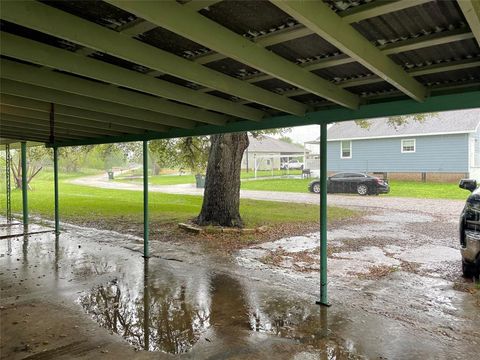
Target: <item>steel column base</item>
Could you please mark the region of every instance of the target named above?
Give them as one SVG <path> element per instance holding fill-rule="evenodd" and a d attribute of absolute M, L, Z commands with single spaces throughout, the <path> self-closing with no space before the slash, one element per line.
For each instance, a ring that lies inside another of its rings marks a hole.
<path fill-rule="evenodd" d="M 321 301 L 316 301 L 315 304 L 326 307 L 331 307 L 331 304 L 329 303 L 325 303 Z"/>

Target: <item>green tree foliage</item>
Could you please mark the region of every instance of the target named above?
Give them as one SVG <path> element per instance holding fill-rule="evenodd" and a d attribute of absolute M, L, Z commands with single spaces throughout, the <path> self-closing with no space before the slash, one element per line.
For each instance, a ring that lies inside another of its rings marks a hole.
<path fill-rule="evenodd" d="M 198 136 L 196 137 L 187 137 L 175 139 L 153 140 L 149 142 L 149 150 L 153 163 L 153 173 L 158 174 L 160 168 L 178 168 L 196 174 L 204 174 L 206 170 L 210 148 L 210 136 Z M 251 132 L 250 134 L 256 138 L 260 138 L 265 135 L 271 135 L 284 134 L 291 130 L 287 128 L 283 129 L 276 129 Z"/>
<path fill-rule="evenodd" d="M 278 139 L 284 142 L 286 142 L 292 144 L 294 143 L 293 139 L 289 138 L 291 137 L 286 136 L 282 136 Z"/>
<path fill-rule="evenodd" d="M 407 124 L 412 121 L 422 123 L 428 120 L 437 116 L 437 113 L 423 113 L 419 114 L 400 116 L 395 116 L 389 117 L 387 122 L 391 127 L 397 128 Z M 372 120 L 366 120 L 355 120 L 356 125 L 362 128 L 366 129 L 370 128 Z"/>
<path fill-rule="evenodd" d="M 194 174 L 201 174 L 205 172 L 208 158 L 208 154 L 210 145 L 208 136 L 201 136 L 197 137 L 189 137 L 173 139 L 159 140 L 154 140 L 149 142 L 149 149 L 154 165 L 154 173 L 158 173 L 160 168 L 177 168 L 188 171 Z"/>
<path fill-rule="evenodd" d="M 83 146 L 63 147 L 58 149 L 59 155 L 59 166 L 67 172 L 77 172 L 83 164 L 89 152 L 94 148 L 91 144 L 87 146 Z"/>

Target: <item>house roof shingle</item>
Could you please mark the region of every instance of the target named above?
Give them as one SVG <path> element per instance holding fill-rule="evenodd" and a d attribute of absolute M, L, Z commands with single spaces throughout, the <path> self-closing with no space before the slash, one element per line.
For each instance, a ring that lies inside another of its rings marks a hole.
<path fill-rule="evenodd" d="M 359 126 L 353 121 L 337 123 L 328 129 L 328 141 L 340 140 L 361 139 L 391 137 L 402 136 L 406 135 L 411 136 L 421 136 L 439 134 L 475 132 L 480 122 L 480 109 L 473 109 L 464 111 L 455 111 L 439 113 L 428 119 L 423 122 L 412 121 L 400 126 L 393 126 L 388 123 L 388 118 L 381 118 L 369 120 L 370 125 L 367 129 Z"/>
<path fill-rule="evenodd" d="M 304 147 L 294 144 L 289 143 L 268 136 L 264 136 L 264 135 L 257 138 L 250 136 L 249 137 L 250 144 L 247 151 L 253 152 L 286 153 L 304 153 Z"/>

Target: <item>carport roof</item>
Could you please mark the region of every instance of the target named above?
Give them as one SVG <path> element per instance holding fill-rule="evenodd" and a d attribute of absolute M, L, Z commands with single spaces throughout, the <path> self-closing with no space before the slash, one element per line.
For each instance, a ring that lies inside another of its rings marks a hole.
<path fill-rule="evenodd" d="M 153 139 L 283 127 L 423 112 L 480 107 L 480 6 L 476 0 L 361 1 L 221 1 L 217 0 L 175 1 L 26 1 L 1 1 L 1 125 L 1 137 L 41 142 L 59 146 Z"/>

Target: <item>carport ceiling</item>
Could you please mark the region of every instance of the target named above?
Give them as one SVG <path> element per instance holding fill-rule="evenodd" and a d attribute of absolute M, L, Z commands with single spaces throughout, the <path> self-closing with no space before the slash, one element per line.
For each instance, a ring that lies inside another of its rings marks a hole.
<path fill-rule="evenodd" d="M 0 137 L 47 143 L 58 146 L 141 140 L 291 126 L 421 112 L 480 107 L 480 6 L 477 0 L 408 1 L 380 0 L 254 1 L 183 0 L 147 1 L 38 1 L 1 1 L 1 108 Z"/>

